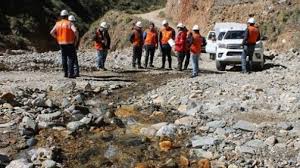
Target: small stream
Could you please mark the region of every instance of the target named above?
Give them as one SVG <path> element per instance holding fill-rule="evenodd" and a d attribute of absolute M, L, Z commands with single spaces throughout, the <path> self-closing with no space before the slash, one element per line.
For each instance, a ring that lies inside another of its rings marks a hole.
<path fill-rule="evenodd" d="M 185 77 L 187 74 L 171 73 L 149 74 L 141 72 L 136 73 L 131 72 L 121 74 L 126 78 L 136 82 L 131 86 L 118 89 L 113 91 L 113 93 L 105 97 L 98 95 L 91 96 L 89 101 L 92 101 L 95 108 L 105 107 L 106 113 L 112 113 L 113 117 L 107 124 L 102 127 L 93 127 L 81 129 L 74 134 L 70 135 L 65 131 L 56 131 L 52 129 L 41 130 L 37 137 L 39 141 L 38 146 L 49 146 L 49 144 L 56 146 L 61 150 L 61 161 L 65 167 L 85 167 L 89 168 L 108 167 L 114 167 L 119 168 L 124 167 L 139 167 L 136 165 L 143 165 L 146 167 L 161 167 L 170 159 L 178 160 L 182 154 L 186 153 L 183 141 L 184 137 L 177 137 L 171 140 L 175 148 L 170 152 L 162 152 L 159 147 L 159 142 L 165 139 L 153 138 L 148 138 L 140 134 L 140 129 L 144 127 L 148 127 L 153 124 L 164 122 L 174 122 L 177 116 L 171 113 L 171 109 L 166 109 L 157 106 L 145 107 L 139 107 L 132 104 L 126 104 L 129 100 L 134 102 L 137 97 L 142 95 L 149 91 L 167 83 L 168 80 Z M 159 110 L 161 115 L 153 116 L 152 113 Z M 114 106 L 106 106 L 113 101 Z"/>

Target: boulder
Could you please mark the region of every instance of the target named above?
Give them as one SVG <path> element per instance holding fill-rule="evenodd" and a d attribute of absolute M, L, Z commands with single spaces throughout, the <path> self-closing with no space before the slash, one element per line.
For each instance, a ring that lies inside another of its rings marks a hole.
<path fill-rule="evenodd" d="M 67 125 L 67 127 L 70 131 L 74 132 L 78 130 L 80 128 L 84 126 L 84 123 L 83 123 L 79 121 L 72 121 L 74 122 L 69 122 Z"/>
<path fill-rule="evenodd" d="M 56 162 L 52 160 L 48 160 L 50 159 L 43 161 L 42 166 L 44 168 L 56 168 Z"/>
<path fill-rule="evenodd" d="M 19 126 L 19 130 L 21 135 L 25 135 L 30 136 L 35 134 L 37 130 L 37 123 L 32 119 L 26 116 L 24 117 L 23 117 L 22 121 Z"/>
<path fill-rule="evenodd" d="M 33 106 L 40 107 L 45 107 L 45 100 L 43 98 L 39 97 L 35 98 L 31 103 Z"/>
<path fill-rule="evenodd" d="M 239 129 L 244 131 L 248 131 L 252 132 L 257 130 L 257 128 L 256 124 L 246 121 L 242 120 L 238 121 L 233 127 L 235 129 Z"/>
<path fill-rule="evenodd" d="M 167 137 L 174 137 L 176 133 L 177 128 L 176 127 L 174 124 L 171 124 L 163 126 L 157 131 L 156 136 L 162 137 L 166 136 Z"/>
<path fill-rule="evenodd" d="M 45 105 L 48 107 L 52 108 L 54 105 L 52 100 L 48 99 L 45 101 Z"/>
<path fill-rule="evenodd" d="M 265 144 L 269 146 L 273 146 L 278 142 L 275 136 L 271 136 L 267 138 L 264 142 Z"/>
<path fill-rule="evenodd" d="M 196 127 L 198 124 L 198 120 L 191 116 L 186 116 L 188 117 L 185 117 L 178 119 L 175 121 L 175 125 L 181 125 L 189 127 Z"/>
<path fill-rule="evenodd" d="M 265 146 L 264 141 L 257 139 L 253 139 L 255 140 L 251 140 L 245 143 L 246 146 L 251 147 L 255 149 L 263 148 Z"/>
<path fill-rule="evenodd" d="M 53 121 L 53 120 L 58 118 L 60 117 L 62 113 L 59 111 L 56 112 L 47 114 L 39 114 L 37 117 L 37 121 L 41 122 L 41 121 L 45 122 L 49 122 Z"/>
<path fill-rule="evenodd" d="M 213 137 L 202 137 L 197 135 L 191 138 L 192 146 L 193 147 L 200 147 L 206 145 L 215 145 L 217 143 L 218 139 Z"/>
<path fill-rule="evenodd" d="M 221 128 L 225 127 L 226 123 L 224 120 L 219 120 L 221 121 L 212 121 L 207 123 L 206 126 L 210 127 L 211 128 Z"/>
<path fill-rule="evenodd" d="M 209 159 L 209 160 L 213 158 L 213 153 L 208 151 L 206 151 L 202 149 L 191 149 L 190 152 L 190 156 L 196 156 L 197 158 L 208 159 Z"/>
<path fill-rule="evenodd" d="M 151 128 L 141 128 L 140 130 L 140 134 L 147 137 L 151 137 L 150 138 L 155 136 L 155 135 L 157 131 L 156 129 L 149 127 Z"/>
<path fill-rule="evenodd" d="M 28 152 L 29 157 L 30 155 L 31 161 L 35 164 L 40 164 L 38 165 L 42 164 L 43 161 L 48 160 L 52 160 L 53 156 L 53 152 L 52 149 L 48 148 L 36 148 L 38 149 L 33 149 L 29 151 Z"/>
<path fill-rule="evenodd" d="M 27 160 L 22 158 L 22 159 L 15 160 L 11 161 L 9 165 L 6 166 L 6 168 L 33 168 L 34 166 L 33 164 L 28 162 Z"/>
<path fill-rule="evenodd" d="M 250 154 L 255 155 L 255 149 L 251 147 L 247 146 L 237 146 L 236 149 L 236 151 L 240 152 L 238 153 L 246 154 Z"/>

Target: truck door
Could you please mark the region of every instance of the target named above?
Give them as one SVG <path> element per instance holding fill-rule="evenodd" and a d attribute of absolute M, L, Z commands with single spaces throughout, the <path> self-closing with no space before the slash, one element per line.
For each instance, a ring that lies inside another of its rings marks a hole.
<path fill-rule="evenodd" d="M 207 38 L 207 44 L 205 49 L 207 53 L 214 54 L 216 53 L 217 46 L 217 42 L 216 33 L 215 31 L 210 31 L 208 34 L 206 40 Z"/>

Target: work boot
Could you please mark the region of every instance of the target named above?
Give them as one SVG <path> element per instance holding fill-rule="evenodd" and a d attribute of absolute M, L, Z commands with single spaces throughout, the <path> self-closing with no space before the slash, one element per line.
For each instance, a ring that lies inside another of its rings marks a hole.
<path fill-rule="evenodd" d="M 74 79 L 77 77 L 75 75 L 71 75 L 67 78 Z"/>
<path fill-rule="evenodd" d="M 162 69 L 161 70 L 165 69 L 165 66 L 162 66 L 158 69 Z"/>

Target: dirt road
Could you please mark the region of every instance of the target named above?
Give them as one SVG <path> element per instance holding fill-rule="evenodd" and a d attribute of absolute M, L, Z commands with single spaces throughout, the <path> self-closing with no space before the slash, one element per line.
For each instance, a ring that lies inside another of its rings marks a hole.
<path fill-rule="evenodd" d="M 164 13 L 165 9 L 164 7 L 163 9 L 161 9 L 147 13 L 143 14 L 137 14 L 134 16 L 140 17 L 146 20 L 148 20 L 154 23 L 157 27 L 161 27 L 162 25 L 162 21 L 166 19 L 169 23 L 171 27 L 175 28 L 176 26 L 175 24 L 166 18 L 162 17 L 160 14 L 160 13 Z"/>

